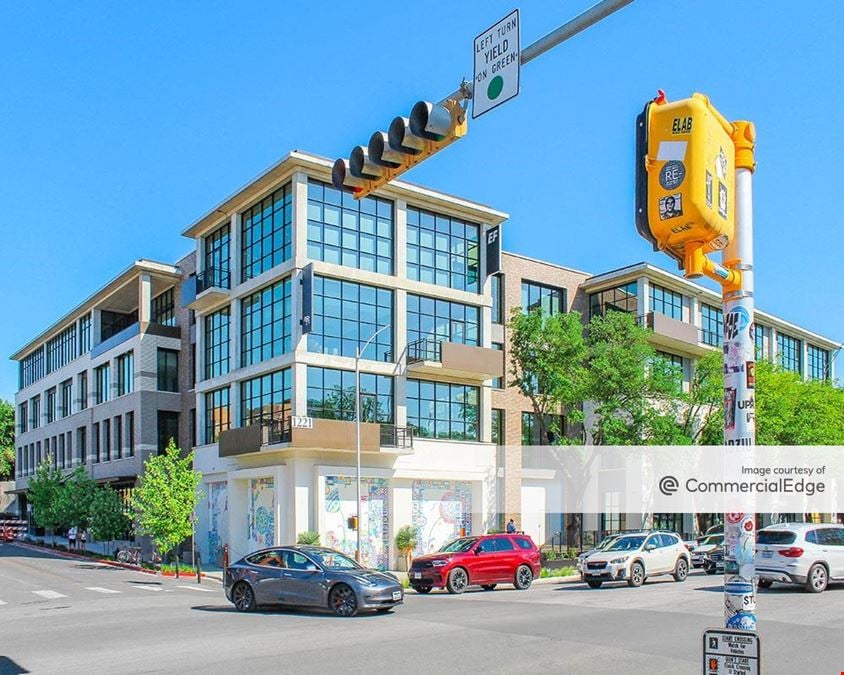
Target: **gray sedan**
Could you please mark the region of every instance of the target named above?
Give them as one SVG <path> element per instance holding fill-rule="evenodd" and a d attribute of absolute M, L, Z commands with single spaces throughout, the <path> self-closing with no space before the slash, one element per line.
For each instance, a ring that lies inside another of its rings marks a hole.
<path fill-rule="evenodd" d="M 361 610 L 374 610 L 384 612 L 403 602 L 403 589 L 398 579 L 391 574 L 365 568 L 349 557 L 337 551 L 322 547 L 297 545 L 286 547 L 275 547 L 257 551 L 230 565 L 225 572 L 224 586 L 227 599 L 232 602 L 237 610 L 244 612 L 252 611 L 261 605 L 287 605 L 329 609 L 341 616 L 352 616 Z"/>

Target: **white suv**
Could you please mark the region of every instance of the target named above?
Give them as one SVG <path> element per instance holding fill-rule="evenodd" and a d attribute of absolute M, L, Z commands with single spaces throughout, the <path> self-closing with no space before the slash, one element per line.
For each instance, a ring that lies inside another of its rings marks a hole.
<path fill-rule="evenodd" d="M 844 580 L 844 526 L 831 524 L 792 523 L 774 525 L 761 529 L 757 534 L 755 562 L 760 588 L 769 588 L 773 582 L 803 585 L 808 592 L 819 593 L 824 591 L 831 580 Z"/>
<path fill-rule="evenodd" d="M 654 532 L 620 536 L 604 550 L 595 553 L 583 562 L 582 579 L 592 588 L 599 588 L 604 581 L 626 581 L 629 586 L 636 587 L 641 586 L 647 578 L 664 574 L 672 574 L 677 582 L 685 581 L 689 571 L 690 563 L 689 552 L 678 535 L 666 532 Z"/>

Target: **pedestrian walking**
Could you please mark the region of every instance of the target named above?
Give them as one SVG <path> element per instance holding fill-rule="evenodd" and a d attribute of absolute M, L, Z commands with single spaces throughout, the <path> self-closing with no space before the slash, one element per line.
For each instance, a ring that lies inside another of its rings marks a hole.
<path fill-rule="evenodd" d="M 516 533 L 516 526 L 513 519 L 511 518 L 507 524 L 506 529 L 507 534 L 512 534 Z"/>
<path fill-rule="evenodd" d="M 67 534 L 68 538 L 68 550 L 75 550 L 76 548 L 78 529 L 76 525 L 70 527 Z"/>
<path fill-rule="evenodd" d="M 79 532 L 78 537 L 78 542 L 80 546 L 82 551 L 86 551 L 86 542 L 87 538 L 86 531 L 83 527 Z"/>

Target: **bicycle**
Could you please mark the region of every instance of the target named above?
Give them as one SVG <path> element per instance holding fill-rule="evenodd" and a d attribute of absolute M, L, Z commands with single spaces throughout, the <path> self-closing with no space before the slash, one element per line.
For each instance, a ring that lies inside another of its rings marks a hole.
<path fill-rule="evenodd" d="M 117 555 L 117 561 L 126 564 L 141 565 L 141 547 L 134 546 L 136 547 L 127 547 L 119 551 Z"/>

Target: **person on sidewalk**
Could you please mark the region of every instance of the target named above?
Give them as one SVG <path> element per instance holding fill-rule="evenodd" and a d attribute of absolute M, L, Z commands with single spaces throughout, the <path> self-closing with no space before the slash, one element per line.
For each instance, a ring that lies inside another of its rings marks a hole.
<path fill-rule="evenodd" d="M 87 537 L 85 528 L 81 528 L 78 535 L 77 539 L 80 546 L 80 550 L 85 551 L 86 549 L 86 543 Z"/>
<path fill-rule="evenodd" d="M 76 525 L 70 527 L 67 534 L 68 538 L 68 550 L 76 550 L 76 545 L 78 529 Z"/>
<path fill-rule="evenodd" d="M 507 524 L 506 529 L 506 533 L 509 534 L 515 534 L 516 532 L 516 527 L 513 519 L 511 518 Z"/>

